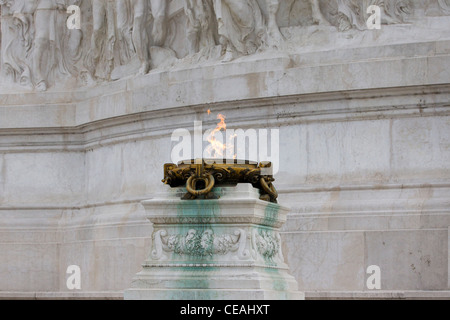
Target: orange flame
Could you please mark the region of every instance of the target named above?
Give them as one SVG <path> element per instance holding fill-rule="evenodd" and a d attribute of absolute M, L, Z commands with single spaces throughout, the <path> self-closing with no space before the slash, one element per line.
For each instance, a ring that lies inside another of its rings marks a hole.
<path fill-rule="evenodd" d="M 230 143 L 223 143 L 215 138 L 215 134 L 222 131 L 226 132 L 227 126 L 226 121 L 225 123 L 226 117 L 220 113 L 216 118 L 221 121 L 218 123 L 216 128 L 212 130 L 207 140 L 211 144 L 207 148 L 208 156 L 214 158 L 219 158 L 224 159 L 227 154 L 227 150 L 234 150 L 234 144 Z M 235 135 L 230 136 L 230 141 L 237 136 Z M 235 154 L 232 159 L 236 159 L 237 155 Z"/>

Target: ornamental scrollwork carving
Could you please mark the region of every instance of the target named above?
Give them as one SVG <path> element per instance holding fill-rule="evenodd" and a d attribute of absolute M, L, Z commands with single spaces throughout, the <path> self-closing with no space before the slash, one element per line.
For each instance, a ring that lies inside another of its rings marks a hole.
<path fill-rule="evenodd" d="M 163 260 L 167 254 L 174 254 L 182 256 L 187 256 L 193 258 L 204 258 L 213 257 L 216 255 L 226 255 L 234 252 L 239 260 L 244 260 L 250 257 L 249 251 L 246 248 L 246 240 L 247 236 L 245 230 L 241 229 L 237 229 L 233 234 L 229 234 L 217 235 L 210 229 L 203 231 L 199 231 L 195 229 L 190 229 L 186 234 L 171 234 L 170 236 L 166 230 L 159 230 L 154 233 L 154 240 L 153 249 L 150 256 L 154 260 Z"/>
<path fill-rule="evenodd" d="M 273 185 L 274 177 L 270 174 L 272 165 L 270 162 L 263 162 L 259 163 L 248 161 L 240 161 L 236 160 L 228 161 L 220 161 L 216 159 L 204 159 L 199 163 L 194 160 L 181 161 L 178 165 L 172 164 L 165 164 L 164 169 L 164 178 L 162 182 L 174 187 L 186 186 L 188 193 L 182 198 L 188 200 L 202 198 L 207 199 L 216 198 L 212 191 L 214 187 L 226 184 L 248 183 L 259 189 L 261 194 L 260 199 L 265 201 L 277 203 L 278 193 Z"/>

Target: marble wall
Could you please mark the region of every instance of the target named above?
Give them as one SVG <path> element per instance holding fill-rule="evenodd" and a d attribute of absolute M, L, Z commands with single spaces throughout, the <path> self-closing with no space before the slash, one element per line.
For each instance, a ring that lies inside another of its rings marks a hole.
<path fill-rule="evenodd" d="M 90 75 L 92 82 L 78 81 L 81 71 L 38 88 L 34 76 L 35 37 L 29 33 L 30 52 L 23 52 L 22 43 L 4 47 L 13 38 L 3 32 L 14 15 L 7 12 L 20 2 L 2 1 L 2 73 L 6 70 L 8 47 L 19 51 L 10 57 L 26 56 L 12 74 L 7 72 L 0 86 L 0 272 L 0 298 L 121 298 L 148 254 L 151 246 L 152 226 L 146 219 L 141 202 L 160 190 L 164 162 L 170 162 L 172 131 L 179 128 L 193 129 L 194 120 L 202 120 L 205 128 L 215 127 L 217 113 L 226 114 L 229 128 L 280 128 L 280 167 L 275 184 L 280 194 L 280 203 L 292 209 L 283 233 L 285 257 L 306 298 L 379 297 L 412 297 L 449 296 L 450 154 L 450 21 L 446 15 L 448 2 L 429 0 L 421 7 L 411 6 L 408 16 L 395 15 L 386 1 L 394 20 L 384 21 L 381 30 L 359 30 L 356 25 L 342 29 L 337 16 L 338 4 L 352 6 L 353 1 L 338 1 L 327 9 L 324 3 L 318 2 L 324 20 L 313 10 L 315 1 L 291 1 L 281 2 L 276 21 L 283 39 L 253 53 L 225 49 L 215 42 L 211 51 L 190 52 L 184 32 L 167 32 L 167 42 L 160 46 L 152 46 L 150 71 L 139 74 L 140 63 L 122 69 L 114 50 L 114 66 L 108 79 Z M 188 24 L 184 7 L 173 1 L 166 10 L 169 26 Z M 66 285 L 66 268 L 72 264 L 81 266 L 81 290 L 70 291 Z M 377 264 L 381 269 L 381 291 L 368 291 L 366 268 Z M 265 1 L 257 1 L 263 18 L 264 37 L 277 35 L 269 27 L 269 11 Z M 14 26 L 22 28 L 33 15 L 22 10 L 16 18 Z M 81 55 L 91 52 L 91 39 L 83 36 Z M 80 58 L 73 66 L 83 70 L 84 59 Z"/>

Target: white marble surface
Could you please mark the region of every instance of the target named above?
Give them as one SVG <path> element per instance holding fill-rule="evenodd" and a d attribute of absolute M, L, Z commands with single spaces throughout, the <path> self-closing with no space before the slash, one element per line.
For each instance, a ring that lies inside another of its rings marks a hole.
<path fill-rule="evenodd" d="M 286 215 L 290 210 L 277 204 L 259 200 L 260 192 L 249 184 L 241 184 L 233 187 L 216 187 L 212 191 L 218 200 L 182 200 L 181 196 L 186 193 L 186 189 L 182 187 L 172 189 L 167 185 L 151 199 L 142 202 L 147 217 L 153 225 L 153 244 L 140 272 L 135 275 L 124 295 L 126 300 L 304 300 L 304 293 L 299 291 L 297 282 L 289 273 L 289 268 L 285 262 L 279 230 L 286 221 Z"/>
<path fill-rule="evenodd" d="M 403 43 L 442 40 L 449 37 L 447 0 L 413 1 L 387 0 L 381 3 L 373 0 L 358 3 L 348 0 L 289 0 L 285 1 L 273 0 L 211 0 L 188 2 L 181 0 L 164 1 L 160 0 L 130 1 L 95 2 L 76 0 L 64 0 L 41 2 L 18 0 L 4 0 L 0 3 L 2 24 L 1 71 L 1 92 L 18 91 L 33 92 L 69 90 L 97 85 L 150 72 L 204 66 L 253 56 L 262 52 L 269 52 L 273 49 L 289 54 L 316 51 L 331 51 L 344 48 L 370 47 Z M 366 23 L 370 16 L 365 13 L 369 4 L 381 5 L 381 30 L 367 30 Z M 74 4 L 80 6 L 81 22 L 79 31 L 66 28 L 67 7 Z M 48 46 L 51 41 L 55 46 Z"/>
<path fill-rule="evenodd" d="M 287 42 L 283 50 L 268 50 L 223 63 L 213 59 L 196 63 L 182 59 L 167 69 L 155 68 L 148 74 L 82 87 L 57 85 L 44 92 L 38 92 L 3 81 L 0 91 L 0 254 L 0 297 L 62 298 L 67 297 L 118 297 L 139 270 L 152 245 L 152 225 L 145 219 L 145 211 L 140 202 L 160 191 L 163 163 L 170 162 L 171 132 L 179 128 L 192 129 L 194 120 L 203 120 L 204 126 L 213 127 L 217 121 L 205 111 L 225 113 L 230 128 L 280 128 L 280 169 L 275 184 L 280 192 L 280 203 L 292 209 L 282 233 L 285 256 L 302 290 L 310 297 L 403 297 L 434 296 L 427 293 L 433 290 L 444 296 L 449 289 L 450 161 L 450 73 L 449 18 L 435 7 L 413 24 L 384 25 L 380 32 L 351 30 L 343 33 L 326 26 L 282 26 L 281 31 L 287 36 L 298 37 L 299 47 Z M 366 269 L 370 263 L 382 268 L 382 293 L 366 290 Z M 82 272 L 82 290 L 74 293 L 66 288 L 66 267 L 72 264 L 80 265 Z M 184 45 L 178 44 L 174 50 L 182 54 Z"/>

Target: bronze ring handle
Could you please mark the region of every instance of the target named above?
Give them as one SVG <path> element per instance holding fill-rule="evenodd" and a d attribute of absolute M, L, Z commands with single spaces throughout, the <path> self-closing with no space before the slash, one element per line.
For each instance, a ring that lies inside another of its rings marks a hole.
<path fill-rule="evenodd" d="M 190 176 L 186 184 L 186 188 L 189 193 L 195 196 L 205 195 L 209 193 L 213 188 L 215 184 L 215 180 L 213 176 L 214 175 L 209 174 L 205 177 L 198 177 L 194 175 Z M 202 180 L 205 182 L 206 188 L 201 190 L 197 190 L 195 189 L 197 181 L 200 181 L 198 180 Z"/>

